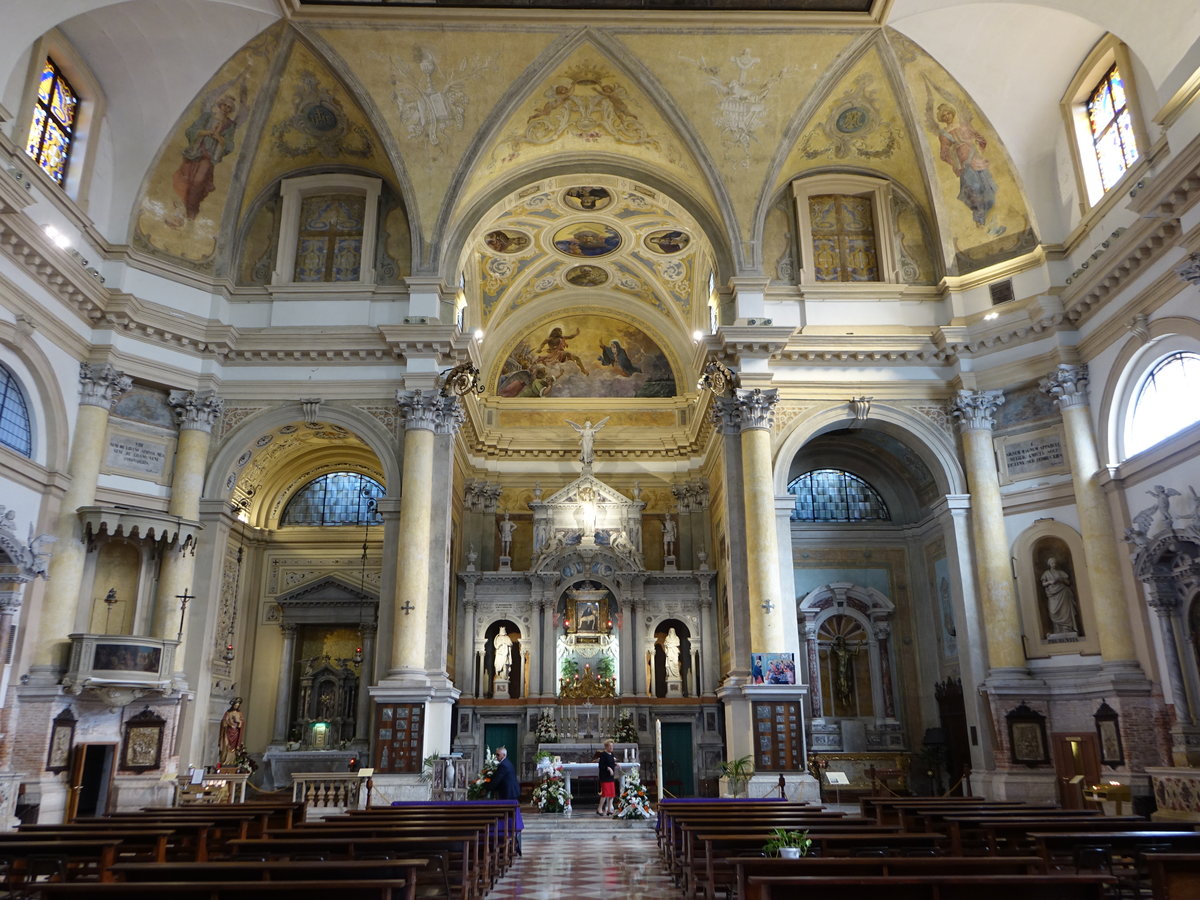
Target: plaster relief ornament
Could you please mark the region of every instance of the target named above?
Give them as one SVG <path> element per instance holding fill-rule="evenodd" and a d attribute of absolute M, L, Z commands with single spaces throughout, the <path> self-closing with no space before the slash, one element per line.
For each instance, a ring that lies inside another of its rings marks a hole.
<path fill-rule="evenodd" d="M 806 136 L 802 149 L 806 158 L 812 159 L 829 154 L 838 159 L 844 159 L 852 153 L 860 158 L 875 159 L 890 157 L 897 143 L 898 135 L 893 121 L 883 121 L 874 94 L 870 89 L 871 76 L 864 74 L 856 78 L 851 88 L 847 90 L 832 108 L 825 122 L 819 124 Z"/>
<path fill-rule="evenodd" d="M 716 91 L 719 99 L 714 110 L 714 121 L 730 154 L 738 154 L 742 158 L 735 163 L 744 169 L 749 166 L 750 145 L 755 141 L 767 107 L 766 100 L 771 88 L 791 72 L 793 67 L 785 66 L 763 80 L 750 80 L 750 70 L 758 66 L 762 60 L 752 55 L 748 47 L 739 54 L 729 58 L 736 72 L 709 62 L 702 56 L 696 60 L 680 54 L 679 58 L 696 66 Z"/>
<path fill-rule="evenodd" d="M 502 142 L 496 152 L 502 158 L 493 158 L 491 165 L 513 161 L 526 146 L 545 146 L 565 137 L 573 137 L 592 143 L 608 138 L 620 144 L 645 147 L 656 152 L 663 152 L 660 142 L 651 135 L 634 110 L 636 102 L 612 72 L 597 64 L 580 64 L 554 78 L 551 86 L 542 93 L 545 102 L 529 115 L 524 128 Z M 669 161 L 675 162 L 673 151 L 667 150 Z"/>
<path fill-rule="evenodd" d="M 449 128 L 462 131 L 464 127 L 468 83 L 492 68 L 492 60 L 477 57 L 459 59 L 448 72 L 441 69 L 437 57 L 431 49 L 418 46 L 413 48 L 413 65 L 395 62 L 393 70 L 394 99 L 400 112 L 401 121 L 410 139 L 423 138 L 430 146 L 438 146 Z"/>
<path fill-rule="evenodd" d="M 366 158 L 373 156 L 373 148 L 367 128 L 360 124 L 349 122 L 342 105 L 332 92 L 321 85 L 314 73 L 306 70 L 300 73 L 300 80 L 293 94 L 293 115 L 272 128 L 275 150 L 286 157 L 297 157 L 316 152 L 327 159 L 345 155 Z"/>

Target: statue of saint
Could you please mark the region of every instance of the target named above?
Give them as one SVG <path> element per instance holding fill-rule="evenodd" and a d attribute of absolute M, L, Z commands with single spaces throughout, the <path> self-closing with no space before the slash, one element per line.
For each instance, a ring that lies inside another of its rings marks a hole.
<path fill-rule="evenodd" d="M 1064 570 L 1057 568 L 1057 561 L 1053 556 L 1046 559 L 1046 568 L 1040 577 L 1040 581 L 1046 596 L 1047 609 L 1051 623 L 1053 634 L 1079 633 L 1078 619 L 1074 592 L 1070 585 L 1070 575 Z"/>
<path fill-rule="evenodd" d="M 663 641 L 666 674 L 668 679 L 677 680 L 681 678 L 680 659 L 680 648 L 681 642 L 674 627 L 670 627 Z"/>
<path fill-rule="evenodd" d="M 676 526 L 670 514 L 667 514 L 662 523 L 662 527 L 664 547 L 664 553 L 668 556 L 674 555 L 674 549 L 677 535 Z"/>
<path fill-rule="evenodd" d="M 496 680 L 508 680 L 511 663 L 512 642 L 511 637 L 507 635 L 505 626 L 501 626 L 493 641 L 494 653 L 494 676 Z"/>
<path fill-rule="evenodd" d="M 509 513 L 506 511 L 504 515 L 504 519 L 498 523 L 501 539 L 502 556 L 507 557 L 511 557 L 511 546 L 516 524 L 510 520 Z"/>
<path fill-rule="evenodd" d="M 852 644 L 846 640 L 845 635 L 837 634 L 830 644 L 830 654 L 833 662 L 834 692 L 837 699 L 843 705 L 850 705 L 854 698 L 854 683 L 853 660 L 861 648 L 861 644 Z"/>
<path fill-rule="evenodd" d="M 244 741 L 245 721 L 241 708 L 243 701 L 241 697 L 235 697 L 219 722 L 219 765 L 225 767 L 234 767 L 238 765 L 238 757 L 244 749 Z"/>
<path fill-rule="evenodd" d="M 610 417 L 607 416 L 594 425 L 588 419 L 582 426 L 570 420 L 564 420 L 580 434 L 580 460 L 586 466 L 590 466 L 594 460 L 594 442 L 595 434 L 605 426 Z"/>

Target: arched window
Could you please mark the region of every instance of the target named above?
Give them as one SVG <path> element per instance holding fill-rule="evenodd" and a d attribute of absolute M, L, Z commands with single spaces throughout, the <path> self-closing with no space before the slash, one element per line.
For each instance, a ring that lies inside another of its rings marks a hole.
<path fill-rule="evenodd" d="M 39 81 L 26 149 L 27 153 L 56 183 L 63 184 L 71 156 L 79 101 L 79 97 L 54 60 L 48 57 L 45 61 Z"/>
<path fill-rule="evenodd" d="M 382 517 L 377 508 L 378 500 L 386 494 L 383 485 L 368 477 L 354 472 L 334 472 L 318 477 L 299 490 L 286 505 L 280 525 L 330 526 L 343 525 L 373 525 L 382 523 Z"/>
<path fill-rule="evenodd" d="M 26 400 L 16 379 L 7 368 L 0 366 L 0 443 L 28 458 L 32 452 L 31 437 L 31 425 Z"/>
<path fill-rule="evenodd" d="M 1161 359 L 1146 373 L 1134 394 L 1134 399 L 1126 425 L 1124 448 L 1127 456 L 1143 451 L 1200 420 L 1200 354 L 1189 351 L 1177 351 Z"/>
<path fill-rule="evenodd" d="M 833 469 L 816 469 L 801 475 L 788 485 L 788 492 L 796 496 L 796 507 L 791 516 L 792 520 L 816 522 L 890 521 L 890 514 L 883 498 L 868 482 L 846 471 Z"/>

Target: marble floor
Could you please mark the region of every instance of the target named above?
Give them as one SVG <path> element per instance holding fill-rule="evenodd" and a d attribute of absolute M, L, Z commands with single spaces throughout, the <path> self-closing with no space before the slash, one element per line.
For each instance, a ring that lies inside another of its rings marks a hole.
<path fill-rule="evenodd" d="M 646 900 L 650 898 L 682 898 L 683 892 L 675 887 L 659 857 L 652 820 L 630 823 L 596 816 L 592 809 L 580 810 L 571 816 L 535 814 L 523 809 L 525 827 L 522 839 L 523 855 L 487 895 L 487 900 Z"/>

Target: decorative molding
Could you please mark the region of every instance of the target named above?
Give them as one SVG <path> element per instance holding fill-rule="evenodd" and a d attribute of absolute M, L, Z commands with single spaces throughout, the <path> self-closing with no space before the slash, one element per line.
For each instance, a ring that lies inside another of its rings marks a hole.
<path fill-rule="evenodd" d="M 1060 364 L 1051 374 L 1038 382 L 1040 390 L 1052 397 L 1058 402 L 1060 409 L 1085 406 L 1089 405 L 1088 388 L 1089 378 L 1087 365 L 1078 365 Z"/>
<path fill-rule="evenodd" d="M 198 394 L 194 391 L 171 390 L 168 397 L 168 404 L 173 408 L 180 430 L 194 430 L 210 433 L 216 420 L 223 411 L 224 403 L 213 391 Z"/>
<path fill-rule="evenodd" d="M 995 423 L 994 416 L 996 411 L 1006 400 L 1001 390 L 987 390 L 981 391 L 959 390 L 951 402 L 951 412 L 959 420 L 962 431 L 977 430 L 993 430 Z"/>

